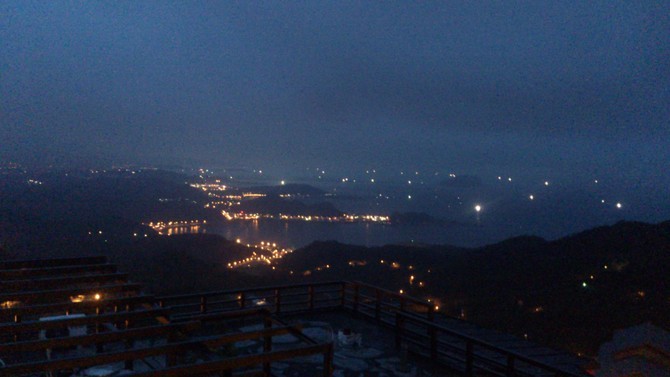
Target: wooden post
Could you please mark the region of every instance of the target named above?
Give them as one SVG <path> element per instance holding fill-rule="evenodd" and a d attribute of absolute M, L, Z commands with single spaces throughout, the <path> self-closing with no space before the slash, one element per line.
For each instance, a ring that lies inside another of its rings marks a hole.
<path fill-rule="evenodd" d="M 401 313 L 396 311 L 395 336 L 396 349 L 399 350 L 401 349 L 403 332 L 404 322 L 404 318 L 403 318 Z"/>
<path fill-rule="evenodd" d="M 265 335 L 263 342 L 263 352 L 266 353 L 271 352 L 272 348 L 272 335 Z M 271 376 L 271 363 L 267 362 L 263 364 L 263 368 L 265 376 Z M 264 316 L 264 328 L 269 330 L 272 326 L 272 320 L 270 316 Z"/>
<path fill-rule="evenodd" d="M 466 344 L 466 364 L 465 375 L 468 377 L 472 377 L 473 375 L 473 363 L 474 361 L 473 346 L 472 342 L 468 340 Z"/>
<path fill-rule="evenodd" d="M 281 309 L 281 293 L 280 289 L 275 289 L 275 313 L 278 314 L 280 313 Z"/>
<path fill-rule="evenodd" d="M 243 309 L 245 308 L 246 295 L 245 292 L 241 292 L 240 295 L 240 308 Z"/>
<path fill-rule="evenodd" d="M 506 375 L 507 377 L 511 377 L 515 376 L 515 357 L 512 355 L 508 355 L 507 358 L 507 362 Z"/>
<path fill-rule="evenodd" d="M 375 306 L 375 318 L 378 323 L 380 320 L 380 316 L 381 296 L 381 292 L 377 289 L 375 289 L 375 295 L 376 299 Z"/>
<path fill-rule="evenodd" d="M 324 363 L 323 367 L 324 371 L 324 377 L 332 377 L 333 375 L 333 345 L 332 343 L 328 343 L 326 347 L 326 351 L 324 353 Z"/>
<path fill-rule="evenodd" d="M 314 289 L 313 285 L 310 285 L 308 288 L 309 302 L 309 309 L 311 312 L 314 308 Z"/>
<path fill-rule="evenodd" d="M 200 301 L 200 313 L 206 313 L 207 309 L 207 297 L 205 296 L 201 296 Z"/>
<path fill-rule="evenodd" d="M 428 329 L 429 331 L 430 339 L 430 343 L 431 357 L 433 360 L 433 362 L 437 362 L 436 361 L 438 354 L 437 329 L 432 325 L 430 325 Z"/>
<path fill-rule="evenodd" d="M 359 287 L 358 283 L 354 283 L 354 296 L 353 309 L 354 313 L 357 313 L 358 311 L 359 297 Z"/>
<path fill-rule="evenodd" d="M 14 316 L 14 322 L 16 323 L 20 323 L 21 321 L 21 317 L 17 312 Z M 15 333 L 13 335 L 13 340 L 14 342 L 18 342 L 18 335 L 19 334 Z"/>
<path fill-rule="evenodd" d="M 340 293 L 341 295 L 341 301 L 340 305 L 343 309 L 345 307 L 346 301 L 345 303 L 346 287 L 346 282 L 342 282 L 341 287 Z"/>
<path fill-rule="evenodd" d="M 104 351 L 104 345 L 101 343 L 96 343 L 96 353 L 103 353 Z M 95 326 L 95 332 L 97 335 L 100 331 L 100 323 L 96 321 Z M 97 316 L 101 314 L 100 307 L 97 305 L 95 311 Z M 118 313 L 119 309 L 118 305 L 114 305 L 114 313 Z M 115 322 L 114 326 L 118 329 L 120 328 L 120 324 Z"/>
<path fill-rule="evenodd" d="M 165 355 L 166 361 L 166 366 L 169 367 L 175 366 L 177 363 L 177 358 L 175 353 L 174 352 L 170 352 Z M 176 335 L 175 333 L 171 331 L 168 336 L 167 341 L 168 344 L 176 341 Z"/>
<path fill-rule="evenodd" d="M 124 369 L 131 370 L 131 372 L 134 368 L 133 363 L 134 365 L 134 361 L 133 359 L 129 359 L 124 361 Z M 125 348 L 128 349 L 132 349 L 134 345 L 134 341 L 132 340 L 127 340 L 123 343 L 125 343 Z M 130 320 L 125 320 L 125 325 L 126 329 L 131 328 L 132 324 Z"/>
<path fill-rule="evenodd" d="M 433 322 L 434 322 L 435 315 L 434 308 L 431 304 L 428 308 L 427 317 L 428 321 Z"/>

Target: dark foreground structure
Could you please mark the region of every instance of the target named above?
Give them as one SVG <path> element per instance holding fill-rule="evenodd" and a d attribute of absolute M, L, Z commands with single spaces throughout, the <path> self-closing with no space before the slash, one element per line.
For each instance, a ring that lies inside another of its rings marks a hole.
<path fill-rule="evenodd" d="M 142 291 L 141 285 L 133 283 L 104 257 L 0 262 L 0 376 L 369 376 L 559 376 L 584 377 L 581 359 L 503 334 L 483 329 L 469 323 L 435 312 L 432 305 L 417 299 L 358 282 L 343 281 L 230 290 L 163 297 L 154 297 Z"/>

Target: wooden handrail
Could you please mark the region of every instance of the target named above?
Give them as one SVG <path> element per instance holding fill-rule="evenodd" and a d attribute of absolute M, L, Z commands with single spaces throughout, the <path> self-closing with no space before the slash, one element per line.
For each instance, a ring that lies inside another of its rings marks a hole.
<path fill-rule="evenodd" d="M 158 297 L 159 300 L 164 301 L 168 301 L 192 299 L 203 297 L 207 297 L 223 295 L 232 295 L 241 293 L 258 292 L 290 289 L 326 286 L 333 285 L 339 285 L 343 283 L 340 281 L 328 281 L 330 282 L 308 283 L 289 285 L 266 286 L 251 288 L 244 288 L 219 291 L 210 291 L 198 293 L 177 295 L 171 295 Z"/>

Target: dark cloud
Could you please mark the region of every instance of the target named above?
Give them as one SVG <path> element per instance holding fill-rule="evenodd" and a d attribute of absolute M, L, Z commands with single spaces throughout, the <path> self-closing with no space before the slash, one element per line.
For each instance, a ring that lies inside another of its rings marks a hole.
<path fill-rule="evenodd" d="M 461 3 L 263 2 L 216 3 L 122 2 L 37 2 L 19 1 L 0 4 L 2 50 L 0 86 L 1 137 L 5 142 L 1 157 L 32 155 L 47 149 L 111 156 L 129 160 L 245 164 L 291 169 L 296 165 L 313 164 L 354 167 L 373 164 L 427 166 L 458 162 L 465 169 L 487 168 L 490 158 L 513 169 L 527 169 L 529 159 L 547 166 L 567 166 L 578 158 L 560 155 L 577 144 L 595 153 L 581 158 L 599 166 L 611 166 L 613 159 L 640 169 L 661 166 L 667 145 L 670 95 L 670 27 L 668 2 L 545 2 Z M 612 144 L 619 150 L 636 150 L 641 157 L 632 162 L 610 153 Z"/>

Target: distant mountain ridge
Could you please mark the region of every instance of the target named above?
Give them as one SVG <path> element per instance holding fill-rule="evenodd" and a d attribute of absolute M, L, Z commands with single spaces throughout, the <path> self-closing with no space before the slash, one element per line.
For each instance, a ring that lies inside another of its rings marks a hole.
<path fill-rule="evenodd" d="M 442 308 L 453 315 L 461 315 L 485 326 L 520 335 L 529 334 L 544 343 L 586 354 L 594 354 L 598 345 L 609 337 L 614 329 L 627 327 L 648 321 L 670 329 L 670 221 L 654 224 L 622 221 L 610 226 L 602 226 L 550 241 L 535 236 L 520 236 L 478 248 L 464 248 L 445 245 L 425 246 L 388 245 L 380 247 L 367 247 L 330 242 L 316 242 L 296 251 L 280 262 L 281 269 L 299 272 L 312 271 L 311 277 L 325 280 L 339 278 L 364 281 L 419 297 L 431 296 L 440 299 Z M 316 278 L 314 267 L 329 264 L 329 269 L 319 271 Z M 349 261 L 357 261 L 353 268 Z"/>

